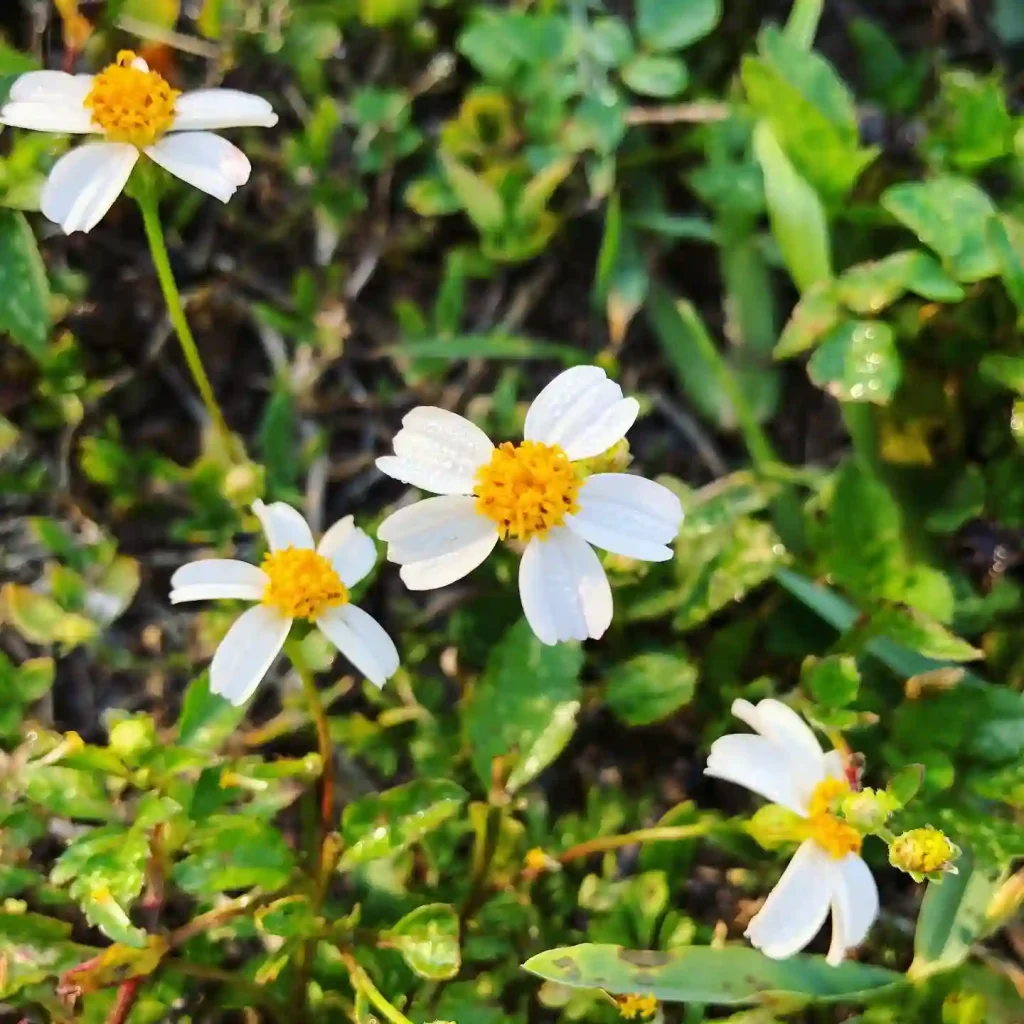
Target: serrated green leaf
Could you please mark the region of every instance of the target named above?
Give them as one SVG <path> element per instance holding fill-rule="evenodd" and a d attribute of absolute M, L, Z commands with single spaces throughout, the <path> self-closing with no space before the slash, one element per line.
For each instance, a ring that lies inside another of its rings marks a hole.
<path fill-rule="evenodd" d="M 295 857 L 280 830 L 269 823 L 239 814 L 217 814 L 206 818 L 190 836 L 185 845 L 187 856 L 174 867 L 173 874 L 176 884 L 192 894 L 209 897 L 225 892 L 256 887 L 271 892 L 284 886 L 288 881 L 295 866 Z"/>
<path fill-rule="evenodd" d="M 482 784 L 489 788 L 492 777 L 492 764 L 495 757 L 505 757 L 509 772 L 528 757 L 548 727 L 557 706 L 578 700 L 580 692 L 579 675 L 584 658 L 577 644 L 544 645 L 535 635 L 526 620 L 520 620 L 505 635 L 492 652 L 485 672 L 475 689 L 465 716 L 465 724 L 472 752 L 473 765 Z"/>
<path fill-rule="evenodd" d="M 45 352 L 50 326 L 49 302 L 50 294 L 46 271 L 34 236 L 24 215 L 20 211 L 0 208 L 0 333 L 7 333 L 37 359 L 41 359 Z"/>
<path fill-rule="evenodd" d="M 607 677 L 606 701 L 615 715 L 629 726 L 647 725 L 663 719 L 693 699 L 698 677 L 698 667 L 688 658 L 679 654 L 651 651 L 636 656 L 614 667 Z"/>
<path fill-rule="evenodd" d="M 410 968 L 421 977 L 436 981 L 451 979 L 458 974 L 461 964 L 459 915 L 449 904 L 434 903 L 419 907 L 404 917 L 395 925 L 383 933 L 381 944 L 398 950 Z"/>
<path fill-rule="evenodd" d="M 420 779 L 380 793 L 369 795 L 347 805 L 342 816 L 341 832 L 345 847 L 338 869 L 346 870 L 372 861 L 390 857 L 420 840 L 454 815 L 468 797 L 461 786 L 447 779 Z"/>
<path fill-rule="evenodd" d="M 663 1002 L 687 1002 L 723 1005 L 744 1005 L 784 997 L 812 999 L 822 1002 L 863 1000 L 905 984 L 902 974 L 886 969 L 847 961 L 837 967 L 830 966 L 824 958 L 799 955 L 783 960 L 773 960 L 750 948 L 732 947 L 717 949 L 693 947 L 667 952 L 652 950 L 626 950 L 619 946 L 586 944 L 549 950 L 534 956 L 523 965 L 525 969 L 543 978 L 573 987 L 600 988 L 613 994 L 651 995 Z"/>

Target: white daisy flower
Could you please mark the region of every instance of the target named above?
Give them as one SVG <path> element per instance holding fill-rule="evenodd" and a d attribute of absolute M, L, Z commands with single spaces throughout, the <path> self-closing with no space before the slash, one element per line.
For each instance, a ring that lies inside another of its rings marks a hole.
<path fill-rule="evenodd" d="M 522 444 L 505 443 L 496 448 L 478 427 L 457 414 L 435 407 L 417 407 L 407 414 L 394 441 L 394 455 L 377 459 L 377 467 L 394 478 L 439 495 L 398 510 L 381 524 L 377 535 L 388 544 L 388 558 L 401 566 L 400 576 L 411 590 L 426 590 L 445 586 L 465 576 L 483 561 L 499 541 L 511 538 L 527 543 L 519 569 L 519 590 L 525 615 L 537 637 L 545 644 L 602 637 L 612 618 L 612 590 L 592 544 L 617 554 L 650 561 L 671 559 L 670 542 L 676 537 L 683 515 L 679 499 L 663 485 L 624 473 L 581 474 L 578 463 L 606 452 L 623 438 L 637 417 L 639 405 L 595 366 L 578 366 L 560 374 L 544 388 L 528 410 Z"/>
<path fill-rule="evenodd" d="M 260 567 L 234 559 L 206 559 L 187 564 L 173 573 L 170 599 L 173 604 L 208 599 L 239 599 L 260 602 L 240 616 L 217 647 L 210 669 L 210 690 L 239 706 L 249 698 L 282 649 L 294 619 L 303 618 L 312 622 L 365 677 L 380 688 L 399 668 L 399 656 L 393 641 L 374 618 L 349 602 L 349 589 L 365 577 L 376 561 L 376 549 L 370 537 L 354 525 L 352 515 L 335 522 L 315 548 L 311 530 L 300 513 L 281 501 L 267 506 L 259 500 L 252 507 L 262 525 L 270 550 Z"/>
<path fill-rule="evenodd" d="M 60 133 L 102 135 L 103 141 L 85 143 L 66 154 L 54 166 L 41 193 L 41 211 L 67 233 L 92 230 L 124 188 L 142 152 L 177 177 L 225 202 L 249 179 L 250 163 L 240 149 L 209 130 L 248 126 L 273 126 L 278 120 L 269 103 L 260 97 L 231 89 L 204 89 L 182 95 L 131 51 L 121 51 L 115 62 L 95 76 L 49 70 L 24 73 L 11 86 L 8 99 L 0 109 L 0 125 Z"/>
<path fill-rule="evenodd" d="M 737 734 L 721 737 L 712 745 L 705 773 L 743 786 L 802 817 L 805 838 L 758 914 L 750 922 L 745 933 L 755 947 L 776 960 L 788 957 L 803 949 L 815 936 L 832 910 L 832 939 L 827 958 L 830 964 L 839 965 L 849 949 L 862 943 L 879 911 L 878 890 L 869 869 L 860 856 L 862 835 L 834 813 L 835 804 L 850 792 L 840 751 L 823 752 L 812 730 L 795 711 L 779 701 L 765 698 L 755 706 L 744 700 L 735 700 L 731 711 L 760 735 Z"/>

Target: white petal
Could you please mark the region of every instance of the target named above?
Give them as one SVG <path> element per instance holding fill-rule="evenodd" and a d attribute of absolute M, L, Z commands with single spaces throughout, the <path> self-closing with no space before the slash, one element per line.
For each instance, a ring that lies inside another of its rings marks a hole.
<path fill-rule="evenodd" d="M 323 536 L 317 549 L 319 553 L 330 561 L 346 587 L 352 587 L 365 577 L 372 569 L 377 559 L 377 551 L 373 540 L 362 529 L 355 527 L 353 516 L 349 515 L 335 523 Z"/>
<path fill-rule="evenodd" d="M 598 547 L 618 554 L 650 561 L 663 561 L 673 558 L 673 550 L 666 546 L 677 536 L 683 515 L 681 504 L 677 496 L 661 485 L 643 478 L 626 474 L 596 474 L 585 479 L 578 495 L 579 513 L 566 517 L 566 525 L 581 537 Z"/>
<path fill-rule="evenodd" d="M 149 72 L 150 68 L 147 61 L 143 58 L 138 56 L 135 56 L 130 65 L 133 69 L 144 72 Z"/>
<path fill-rule="evenodd" d="M 210 132 L 188 132 L 165 136 L 144 151 L 151 159 L 182 180 L 226 203 L 239 187 L 248 181 L 251 170 L 250 162 L 243 152 L 230 142 Z"/>
<path fill-rule="evenodd" d="M 93 82 L 93 75 L 72 75 L 61 71 L 51 70 L 26 72 L 17 78 L 10 88 L 7 101 L 12 102 L 61 104 L 80 107 L 91 89 Z"/>
<path fill-rule="evenodd" d="M 756 706 L 745 700 L 734 700 L 731 712 L 759 733 L 805 763 L 816 775 L 816 782 L 824 777 L 823 751 L 813 732 L 801 716 L 787 705 L 777 700 L 767 698 L 758 702 Z"/>
<path fill-rule="evenodd" d="M 750 922 L 745 933 L 755 947 L 771 958 L 784 959 L 803 949 L 815 936 L 824 922 L 829 910 L 835 875 L 834 861 L 812 840 L 806 840 L 799 848 L 774 889 L 770 893 L 761 910 Z"/>
<path fill-rule="evenodd" d="M 400 509 L 387 518 L 378 529 L 378 537 L 388 542 L 388 560 L 401 565 L 452 554 L 486 537 L 497 536 L 497 528 L 493 521 L 477 512 L 475 497 L 460 495 L 446 495 L 422 500 Z"/>
<path fill-rule="evenodd" d="M 612 614 L 612 598 L 610 586 L 596 553 L 586 542 L 561 526 L 550 531 L 546 539 L 535 537 L 528 544 L 520 565 L 519 590 L 525 615 L 538 638 L 546 644 L 601 637 L 610 625 Z"/>
<path fill-rule="evenodd" d="M 844 760 L 842 752 L 836 748 L 824 754 L 823 759 L 824 770 L 827 777 L 845 781 L 847 778 Z"/>
<path fill-rule="evenodd" d="M 789 761 L 780 754 L 776 746 L 762 737 L 743 734 L 732 734 L 720 738 L 712 744 L 704 774 L 740 785 L 765 798 L 803 816 L 807 816 L 809 792 L 792 769 Z"/>
<path fill-rule="evenodd" d="M 32 101 L 33 102 L 7 102 L 0 110 L 0 123 L 13 127 L 58 133 L 85 134 L 98 131 L 93 125 L 91 112 L 87 109 L 69 104 Z"/>
<path fill-rule="evenodd" d="M 843 960 L 847 951 L 863 942 L 879 912 L 879 897 L 877 887 L 869 868 L 859 855 L 851 853 L 836 863 L 832 904 L 832 939 L 828 955 L 828 962 L 836 966 Z"/>
<path fill-rule="evenodd" d="M 78 230 L 89 232 L 108 211 L 125 186 L 139 155 L 135 147 L 122 143 L 96 142 L 82 145 L 70 151 L 55 164 L 41 192 L 40 207 L 44 215 L 61 226 L 68 235 Z"/>
<path fill-rule="evenodd" d="M 232 599 L 252 601 L 258 601 L 262 598 L 264 587 L 254 587 L 249 584 L 227 583 L 217 584 L 199 584 L 175 588 L 170 591 L 169 598 L 171 604 L 175 605 L 188 602 L 224 599 Z"/>
<path fill-rule="evenodd" d="M 621 388 L 615 382 L 608 380 L 603 370 L 594 366 L 579 366 L 565 371 L 552 380 L 539 394 L 528 411 L 524 433 L 526 439 L 562 447 L 573 461 L 601 454 L 622 439 L 638 415 L 639 406 L 635 399 L 623 399 Z"/>
<path fill-rule="evenodd" d="M 304 517 L 295 509 L 283 502 L 277 502 L 267 505 L 258 499 L 252 506 L 253 511 L 260 521 L 271 551 L 276 551 L 291 547 L 302 549 L 313 549 L 314 545 L 312 533 Z"/>
<path fill-rule="evenodd" d="M 182 565 L 171 577 L 171 587 L 176 588 L 197 585 L 215 585 L 226 584 L 249 585 L 263 589 L 269 581 L 267 575 L 258 567 L 243 561 L 232 559 L 204 559 Z"/>
<path fill-rule="evenodd" d="M 210 690 L 237 705 L 243 704 L 250 696 L 271 666 L 286 640 L 292 620 L 262 604 L 246 610 L 234 623 L 216 650 L 210 669 Z"/>
<path fill-rule="evenodd" d="M 448 585 L 464 577 L 482 563 L 494 548 L 498 539 L 497 529 L 490 523 L 489 528 L 461 547 L 446 553 L 406 563 L 401 567 L 399 575 L 410 590 L 430 590 Z"/>
<path fill-rule="evenodd" d="M 178 97 L 175 106 L 175 118 L 170 131 L 190 131 L 252 126 L 270 127 L 276 124 L 278 119 L 270 104 L 262 97 L 232 89 L 205 89 L 190 92 Z"/>
<path fill-rule="evenodd" d="M 476 472 L 490 460 L 494 446 L 483 432 L 463 416 L 435 407 L 419 407 L 410 411 L 403 419 L 403 427 L 395 436 L 393 444 L 395 455 L 379 458 L 376 465 L 386 474 L 407 483 L 438 494 L 470 494 L 474 490 Z"/>
<path fill-rule="evenodd" d="M 331 609 L 317 620 L 317 625 L 347 659 L 375 685 L 382 687 L 387 679 L 395 673 L 399 666 L 399 657 L 396 647 L 387 633 L 373 617 L 356 606 L 350 604 Z"/>

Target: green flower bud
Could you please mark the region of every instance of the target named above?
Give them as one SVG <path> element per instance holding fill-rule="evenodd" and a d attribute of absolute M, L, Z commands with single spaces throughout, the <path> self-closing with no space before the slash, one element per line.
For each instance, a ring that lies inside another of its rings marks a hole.
<path fill-rule="evenodd" d="M 930 826 L 903 833 L 892 842 L 889 852 L 890 863 L 895 867 L 909 874 L 917 881 L 940 878 L 945 873 L 956 873 L 955 861 L 960 855 L 960 849 L 947 838 L 944 833 Z"/>

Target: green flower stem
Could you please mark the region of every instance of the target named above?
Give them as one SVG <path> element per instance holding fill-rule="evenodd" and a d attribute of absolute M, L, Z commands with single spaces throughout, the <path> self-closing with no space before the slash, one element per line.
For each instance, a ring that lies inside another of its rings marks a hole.
<path fill-rule="evenodd" d="M 562 864 L 589 855 L 639 843 L 662 841 L 676 841 L 704 836 L 713 830 L 719 822 L 709 818 L 692 824 L 679 826 L 657 826 L 622 834 L 595 838 L 578 844 L 558 855 L 556 859 Z"/>
<path fill-rule="evenodd" d="M 289 640 L 285 647 L 285 652 L 301 679 L 311 715 L 317 731 L 319 752 L 322 760 L 321 773 L 322 788 L 320 807 L 324 836 L 332 831 L 334 806 L 334 773 L 333 750 L 327 714 L 299 641 Z"/>
<path fill-rule="evenodd" d="M 370 1003 L 392 1024 L 411 1024 L 413 1023 L 388 1001 L 373 983 L 371 979 L 350 953 L 342 951 L 341 956 L 350 977 L 353 988 L 367 998 Z"/>
<path fill-rule="evenodd" d="M 173 275 L 159 214 L 157 200 L 150 183 L 147 182 L 134 193 L 142 215 L 144 227 L 163 296 L 185 360 L 216 431 L 226 440 L 229 436 L 227 425 L 203 365 L 197 345 L 186 318 L 179 291 Z"/>

